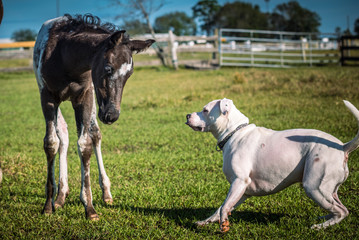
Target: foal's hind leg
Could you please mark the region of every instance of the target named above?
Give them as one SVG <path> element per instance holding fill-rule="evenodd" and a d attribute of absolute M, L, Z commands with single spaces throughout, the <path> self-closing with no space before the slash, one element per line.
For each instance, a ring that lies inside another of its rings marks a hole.
<path fill-rule="evenodd" d="M 55 208 L 63 207 L 65 200 L 69 193 L 68 180 L 67 152 L 69 143 L 67 125 L 61 113 L 60 108 L 58 108 L 57 121 L 56 127 L 57 135 L 60 140 L 59 151 L 59 173 L 58 194 L 55 203 Z"/>
<path fill-rule="evenodd" d="M 56 118 L 57 110 L 58 106 L 54 102 L 49 94 L 45 89 L 41 93 L 41 102 L 46 124 L 46 133 L 44 139 L 44 149 L 47 159 L 47 180 L 45 189 L 46 195 L 46 201 L 43 209 L 43 213 L 50 214 L 55 210 L 54 205 L 54 198 L 56 194 L 56 186 L 54 168 L 55 157 L 57 152 L 59 148 L 59 139 L 56 133 Z"/>
<path fill-rule="evenodd" d="M 110 190 L 110 184 L 111 186 L 110 180 L 107 175 L 104 167 L 101 150 L 101 138 L 102 138 L 101 134 L 96 118 L 96 108 L 95 97 L 94 99 L 93 108 L 91 116 L 91 126 L 90 130 L 92 138 L 94 150 L 96 156 L 99 172 L 99 183 L 103 193 L 103 200 L 108 204 L 112 204 L 113 201 L 112 196 Z"/>

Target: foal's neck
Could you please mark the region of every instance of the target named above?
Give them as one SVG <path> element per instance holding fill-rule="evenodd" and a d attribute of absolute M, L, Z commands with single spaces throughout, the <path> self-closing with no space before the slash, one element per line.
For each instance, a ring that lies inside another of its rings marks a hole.
<path fill-rule="evenodd" d="M 74 68 L 78 68 L 82 71 L 87 71 L 91 69 L 95 57 L 97 52 L 103 47 L 104 41 L 110 34 L 85 34 L 81 33 L 77 34 L 67 41 L 72 41 L 71 44 L 67 44 L 66 50 L 66 55 L 70 55 L 69 58 L 73 60 L 69 62 L 68 67 Z"/>

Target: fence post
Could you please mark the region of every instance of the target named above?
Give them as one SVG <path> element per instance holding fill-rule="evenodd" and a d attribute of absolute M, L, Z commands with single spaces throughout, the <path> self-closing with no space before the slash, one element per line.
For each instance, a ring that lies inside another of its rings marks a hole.
<path fill-rule="evenodd" d="M 250 31 L 250 43 L 251 57 L 251 67 L 253 67 L 254 61 L 253 47 L 252 42 L 253 44 L 253 31 Z"/>
<path fill-rule="evenodd" d="M 169 36 L 170 44 L 169 44 L 171 51 L 171 57 L 173 66 L 176 71 L 178 68 L 178 62 L 177 55 L 176 51 L 177 47 L 175 44 L 174 38 L 174 34 L 173 34 L 172 30 L 169 30 Z"/>
<path fill-rule="evenodd" d="M 219 61 L 219 66 L 222 66 L 222 29 L 219 29 L 218 40 L 218 45 Z"/>
<path fill-rule="evenodd" d="M 284 65 L 283 57 L 283 53 L 285 49 L 285 45 L 283 41 L 283 36 L 281 32 L 280 34 L 280 53 L 281 67 L 285 66 Z"/>
<path fill-rule="evenodd" d="M 302 57 L 303 63 L 304 63 L 308 62 L 306 60 L 306 56 L 305 47 L 306 49 L 305 43 L 307 42 L 306 38 L 302 37 L 300 39 L 301 43 Z"/>
<path fill-rule="evenodd" d="M 312 56 L 313 54 L 312 50 L 313 48 L 312 44 L 313 46 L 312 40 L 312 36 L 311 34 L 307 37 L 309 37 L 309 47 L 310 61 L 310 67 L 314 66 L 313 65 L 313 60 Z"/>
<path fill-rule="evenodd" d="M 340 65 L 343 66 L 344 66 L 344 38 L 345 37 L 341 36 L 340 41 L 340 55 L 341 53 L 340 61 Z"/>
<path fill-rule="evenodd" d="M 215 52 L 213 52 L 212 55 L 212 60 L 217 62 L 218 58 L 218 54 Z M 218 41 L 214 40 L 214 49 L 218 49 L 219 44 Z M 214 34 L 215 37 L 216 35 L 218 40 L 219 39 L 218 36 L 219 34 L 218 29 L 215 29 Z"/>

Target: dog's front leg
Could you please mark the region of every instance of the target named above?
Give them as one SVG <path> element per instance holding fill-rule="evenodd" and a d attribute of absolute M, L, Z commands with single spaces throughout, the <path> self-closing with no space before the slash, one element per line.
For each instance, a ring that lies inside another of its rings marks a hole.
<path fill-rule="evenodd" d="M 250 181 L 251 180 L 245 181 L 241 179 L 237 178 L 236 178 L 232 183 L 229 191 L 227 195 L 226 199 L 220 209 L 220 228 L 221 232 L 227 232 L 229 229 L 229 225 L 228 216 L 233 209 L 240 204 L 245 201 L 245 200 L 248 196 L 244 195 L 244 193 Z"/>
<path fill-rule="evenodd" d="M 207 225 L 207 224 L 219 221 L 220 219 L 220 212 L 222 207 L 223 206 L 219 207 L 213 215 L 206 219 L 201 221 L 197 221 L 196 224 L 196 225 L 201 226 Z M 231 210 L 230 212 L 232 211 L 238 206 L 246 200 L 249 196 L 245 195 L 244 194 Z"/>
<path fill-rule="evenodd" d="M 206 219 L 202 221 L 198 221 L 195 223 L 199 226 L 203 226 L 208 224 L 211 223 L 218 221 L 219 221 L 220 217 L 220 211 L 222 206 L 220 207 L 219 207 L 213 215 Z"/>

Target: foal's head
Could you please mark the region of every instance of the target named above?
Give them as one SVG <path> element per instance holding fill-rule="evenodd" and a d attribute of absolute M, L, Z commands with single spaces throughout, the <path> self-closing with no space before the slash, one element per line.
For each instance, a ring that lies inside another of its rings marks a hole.
<path fill-rule="evenodd" d="M 155 41 L 150 39 L 145 41 L 137 40 L 129 40 L 128 36 L 125 36 L 125 31 L 118 31 L 113 33 L 103 42 L 101 50 L 97 54 L 92 67 L 92 77 L 95 88 L 97 100 L 99 107 L 98 117 L 104 123 L 111 124 L 119 118 L 120 112 L 120 107 L 123 90 L 127 80 L 133 72 L 133 65 L 132 52 L 136 53 L 144 50 L 151 46 Z"/>

